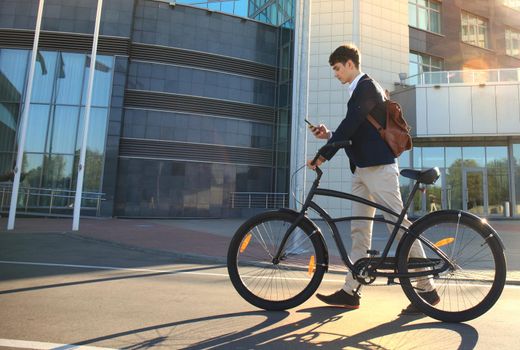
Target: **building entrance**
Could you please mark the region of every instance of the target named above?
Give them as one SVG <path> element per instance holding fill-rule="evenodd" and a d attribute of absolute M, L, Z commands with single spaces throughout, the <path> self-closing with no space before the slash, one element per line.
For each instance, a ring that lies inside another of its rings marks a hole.
<path fill-rule="evenodd" d="M 491 186 L 496 182 L 493 172 L 489 173 L 488 169 L 476 167 L 460 169 L 463 171 L 449 171 L 443 168 L 440 169 L 441 175 L 435 184 L 429 186 L 423 191 L 418 192 L 414 201 L 413 216 L 421 216 L 434 211 L 445 209 L 461 209 L 483 217 L 504 215 L 504 200 L 493 200 L 494 196 L 489 191 L 500 191 L 501 186 Z"/>

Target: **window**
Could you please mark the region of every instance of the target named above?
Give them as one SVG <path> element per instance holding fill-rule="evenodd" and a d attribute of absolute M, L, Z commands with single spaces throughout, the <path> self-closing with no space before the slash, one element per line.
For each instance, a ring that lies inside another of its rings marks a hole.
<path fill-rule="evenodd" d="M 485 19 L 466 12 L 461 12 L 461 34 L 463 42 L 478 46 L 484 48 L 488 48 L 488 21 Z"/>
<path fill-rule="evenodd" d="M 520 32 L 512 29 L 506 29 L 505 33 L 506 41 L 506 54 L 513 57 L 520 58 Z"/>
<path fill-rule="evenodd" d="M 409 57 L 409 83 L 413 85 L 422 84 L 443 83 L 442 78 L 440 73 L 431 73 L 434 72 L 438 72 L 442 71 L 443 67 L 443 59 L 428 55 L 420 53 L 410 52 Z"/>
<path fill-rule="evenodd" d="M 518 11 L 520 11 L 520 0 L 504 0 L 502 1 L 504 5 L 509 7 Z"/>
<path fill-rule="evenodd" d="M 31 98 L 31 106 L 29 111 L 25 151 L 22 172 L 26 174 L 24 184 L 36 187 L 49 187 L 73 190 L 76 180 L 73 166 L 79 157 L 78 146 L 82 141 L 83 115 L 90 62 L 90 56 L 85 54 L 49 51 L 38 51 L 34 75 L 34 86 Z M 0 173 L 11 169 L 17 137 L 20 109 L 19 105 L 23 100 L 24 89 L 30 51 L 0 48 L 0 81 L 6 81 L 0 87 Z M 114 58 L 110 56 L 98 55 L 94 66 L 96 71 L 94 81 L 88 139 L 84 190 L 98 192 L 101 188 L 101 179 L 111 92 Z M 55 205 L 69 205 L 65 203 Z"/>
<path fill-rule="evenodd" d="M 431 0 L 409 0 L 409 25 L 415 27 L 429 31 L 437 33 L 441 33 L 441 19 L 440 12 L 441 6 L 439 2 Z"/>
<path fill-rule="evenodd" d="M 248 4 L 246 0 L 221 0 L 217 1 L 207 0 L 178 0 L 175 2 L 179 4 L 183 4 L 210 9 L 208 10 L 218 11 L 244 17 L 248 16 L 247 15 L 247 8 Z"/>

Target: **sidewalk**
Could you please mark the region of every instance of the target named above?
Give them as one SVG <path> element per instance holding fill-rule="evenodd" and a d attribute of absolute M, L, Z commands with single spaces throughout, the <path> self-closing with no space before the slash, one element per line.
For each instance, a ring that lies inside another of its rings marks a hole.
<path fill-rule="evenodd" d="M 185 219 L 173 220 L 141 219 L 87 218 L 81 219 L 79 232 L 72 232 L 72 219 L 54 218 L 20 218 L 16 220 L 15 230 L 7 232 L 7 218 L 3 217 L 0 220 L 0 234 L 8 233 L 66 233 L 88 239 L 107 242 L 132 249 L 154 252 L 160 254 L 165 254 L 180 258 L 225 263 L 229 242 L 235 231 L 245 219 Z M 508 283 L 520 285 L 520 221 L 494 221 L 490 223 L 499 233 L 506 247 L 506 257 L 508 264 Z M 327 235 L 328 246 L 332 256 L 335 252 L 334 244 Z M 373 232 L 383 235 L 385 229 L 376 225 Z"/>

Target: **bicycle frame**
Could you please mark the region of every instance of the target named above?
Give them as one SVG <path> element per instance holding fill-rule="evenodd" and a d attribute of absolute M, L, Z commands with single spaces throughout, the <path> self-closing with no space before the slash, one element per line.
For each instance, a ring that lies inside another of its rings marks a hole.
<path fill-rule="evenodd" d="M 403 229 L 404 235 L 413 234 L 407 227 L 402 226 L 403 221 L 416 193 L 421 183 L 417 180 L 400 214 L 386 207 L 361 197 L 338 191 L 319 188 L 320 180 L 323 174 L 322 170 L 317 166 L 315 170 L 317 175 L 296 220 L 292 224 L 287 230 L 273 259 L 273 263 L 278 263 L 287 242 L 291 234 L 298 224 L 304 219 L 309 208 L 315 210 L 331 229 L 332 235 L 345 265 L 356 275 L 359 275 L 361 271 L 356 271 L 355 262 L 351 261 L 337 227 L 336 222 L 359 220 L 365 220 L 386 223 L 394 226 L 382 254 L 374 264 L 367 264 L 368 268 L 366 272 L 369 277 L 387 277 L 391 278 L 408 277 L 417 277 L 440 274 L 450 268 L 456 268 L 447 256 L 431 242 L 421 237 L 418 239 L 424 244 L 433 250 L 445 263 L 441 268 L 432 270 L 410 272 L 406 274 L 378 272 L 376 271 L 384 262 L 387 257 L 391 247 L 395 240 L 400 229 Z M 357 216 L 333 218 L 312 199 L 317 195 L 321 196 L 338 198 L 358 202 L 377 209 L 396 217 L 396 221 L 391 221 L 384 218 Z"/>

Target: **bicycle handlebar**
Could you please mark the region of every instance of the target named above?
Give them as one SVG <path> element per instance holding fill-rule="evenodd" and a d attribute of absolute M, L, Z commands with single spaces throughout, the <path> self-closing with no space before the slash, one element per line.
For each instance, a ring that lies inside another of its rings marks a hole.
<path fill-rule="evenodd" d="M 311 163 L 311 165 L 315 165 L 316 162 L 320 156 L 322 152 L 328 149 L 335 148 L 341 148 L 352 145 L 352 141 L 348 140 L 346 141 L 340 141 L 327 144 L 321 147 L 316 154 Z M 319 178 L 321 178 L 322 173 L 321 169 L 317 166 L 316 166 L 315 170 L 317 173 Z"/>

